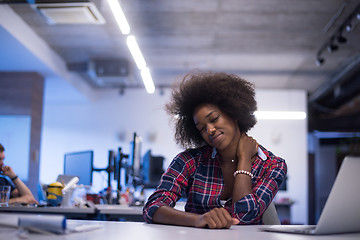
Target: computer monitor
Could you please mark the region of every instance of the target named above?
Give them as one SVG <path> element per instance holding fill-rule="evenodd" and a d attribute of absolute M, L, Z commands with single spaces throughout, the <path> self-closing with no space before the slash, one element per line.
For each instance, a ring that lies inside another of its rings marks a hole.
<path fill-rule="evenodd" d="M 67 153 L 64 156 L 64 175 L 68 175 L 75 176 L 79 177 L 79 181 L 78 184 L 89 185 L 93 184 L 92 183 L 93 159 L 93 152 L 94 151 L 91 150 L 87 151 Z"/>
<path fill-rule="evenodd" d="M 163 166 L 164 157 L 160 156 L 153 156 L 150 149 L 144 154 L 143 159 L 143 166 L 142 170 L 143 174 L 143 178 L 144 186 L 148 188 L 153 188 L 157 187 L 160 181 L 162 174 L 164 173 Z"/>

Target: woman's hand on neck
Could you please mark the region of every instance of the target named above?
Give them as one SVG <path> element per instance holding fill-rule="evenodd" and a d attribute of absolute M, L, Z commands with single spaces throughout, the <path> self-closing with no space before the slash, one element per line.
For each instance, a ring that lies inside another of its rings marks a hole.
<path fill-rule="evenodd" d="M 241 134 L 240 130 L 237 130 L 234 138 L 230 144 L 226 149 L 220 150 L 217 149 L 219 155 L 222 160 L 228 161 L 235 160 L 236 163 L 238 159 L 237 152 L 237 151 L 240 140 L 242 134 Z"/>
<path fill-rule="evenodd" d="M 238 161 L 245 160 L 251 159 L 257 154 L 258 144 L 256 141 L 256 140 L 251 137 L 249 137 L 246 133 L 242 133 L 241 135 L 237 149 L 237 153 L 236 153 Z"/>

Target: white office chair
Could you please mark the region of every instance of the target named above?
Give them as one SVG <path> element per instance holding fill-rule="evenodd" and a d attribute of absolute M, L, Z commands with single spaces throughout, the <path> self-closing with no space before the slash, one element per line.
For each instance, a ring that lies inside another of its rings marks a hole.
<path fill-rule="evenodd" d="M 273 202 L 271 202 L 271 203 L 266 210 L 263 215 L 263 221 L 264 225 L 281 225 L 277 212 L 275 206 Z"/>

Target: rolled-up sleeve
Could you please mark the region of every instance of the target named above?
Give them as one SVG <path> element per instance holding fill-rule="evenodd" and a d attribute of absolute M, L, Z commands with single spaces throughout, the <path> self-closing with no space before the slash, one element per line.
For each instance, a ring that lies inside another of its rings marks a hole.
<path fill-rule="evenodd" d="M 267 160 L 267 165 L 265 168 L 263 173 L 253 179 L 253 192 L 245 196 L 237 202 L 233 203 L 232 208 L 232 213 L 234 217 L 240 220 L 240 224 L 262 224 L 262 216 L 264 212 L 267 208 L 275 196 L 281 184 L 284 180 L 286 176 L 287 172 L 287 167 L 286 162 L 282 159 L 278 157 L 273 156 Z"/>
<path fill-rule="evenodd" d="M 187 188 L 189 180 L 189 176 L 193 173 L 195 160 L 189 152 L 183 152 L 176 156 L 171 163 L 166 172 L 162 175 L 159 186 L 157 188 L 154 192 L 148 199 L 143 209 L 143 217 L 146 222 L 151 223 L 153 222 L 153 216 L 155 212 L 159 207 L 163 206 L 167 206 L 174 207 L 177 201 L 181 198 L 183 190 Z"/>

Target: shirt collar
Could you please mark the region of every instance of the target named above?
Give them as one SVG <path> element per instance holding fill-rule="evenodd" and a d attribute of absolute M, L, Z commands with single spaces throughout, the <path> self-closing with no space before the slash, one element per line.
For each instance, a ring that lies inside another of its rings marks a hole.
<path fill-rule="evenodd" d="M 258 150 L 258 158 L 259 156 L 262 161 L 266 161 L 267 157 L 266 155 L 260 147 L 259 145 Z M 214 146 L 212 151 L 211 158 L 214 159 L 215 159 L 217 154 L 217 151 L 215 147 Z"/>
<path fill-rule="evenodd" d="M 211 157 L 212 159 L 216 158 L 217 152 L 216 148 L 214 146 L 213 148 Z"/>

